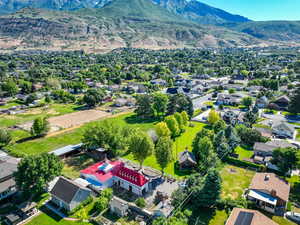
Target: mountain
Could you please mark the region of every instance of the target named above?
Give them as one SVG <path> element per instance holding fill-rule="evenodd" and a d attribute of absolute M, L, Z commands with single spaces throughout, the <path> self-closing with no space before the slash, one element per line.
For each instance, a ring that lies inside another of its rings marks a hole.
<path fill-rule="evenodd" d="M 269 40 L 284 41 L 284 42 L 291 41 L 300 42 L 300 21 L 271 21 L 257 22 L 251 21 L 253 22 L 249 22 L 238 24 L 228 24 L 227 26 L 228 28 L 236 30 L 236 31 L 245 33 L 257 38 L 265 40 Z"/>
<path fill-rule="evenodd" d="M 104 5 L 102 8 L 86 9 L 82 9 L 70 12 L 60 11 L 51 11 L 38 9 L 28 8 L 23 9 L 13 14 L 0 17 L 0 50 L 44 49 L 45 50 L 75 50 L 82 49 L 88 52 L 103 52 L 122 47 L 146 48 L 151 49 L 165 49 L 191 47 L 195 48 L 220 47 L 231 47 L 257 45 L 266 43 L 248 35 L 220 27 L 209 26 L 196 24 L 166 10 L 148 0 L 114 0 Z"/>
<path fill-rule="evenodd" d="M 187 19 L 194 21 L 201 24 L 222 25 L 228 23 L 241 23 L 250 21 L 249 19 L 238 15 L 234 15 L 220 9 L 212 7 L 199 1 L 195 0 L 152 0 L 155 3 L 161 6 L 169 11 L 182 16 Z"/>

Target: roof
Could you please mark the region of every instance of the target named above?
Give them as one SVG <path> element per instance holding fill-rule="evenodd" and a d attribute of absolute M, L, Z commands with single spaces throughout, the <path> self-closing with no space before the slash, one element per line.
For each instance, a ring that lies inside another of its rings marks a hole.
<path fill-rule="evenodd" d="M 83 144 L 81 142 L 80 144 L 74 145 L 69 145 L 55 150 L 50 152 L 50 154 L 53 154 L 57 156 L 61 156 L 74 151 L 78 150 Z"/>
<path fill-rule="evenodd" d="M 277 202 L 277 198 L 273 197 L 270 195 L 263 192 L 258 191 L 254 190 L 250 190 L 248 194 L 248 196 L 252 197 L 259 200 L 266 202 L 272 205 L 275 205 L 276 207 Z"/>
<path fill-rule="evenodd" d="M 273 221 L 269 218 L 263 214 L 258 211 L 254 210 L 244 209 L 238 208 L 234 208 L 231 213 L 231 214 L 226 223 L 226 225 L 278 225 L 277 223 Z"/>
<path fill-rule="evenodd" d="M 16 173 L 17 169 L 17 162 L 15 163 L 10 162 L 12 161 L 6 162 L 8 161 L 2 161 L 3 159 L 1 160 L 0 158 L 0 180 L 6 177 L 12 176 L 15 171 Z"/>
<path fill-rule="evenodd" d="M 273 141 L 269 141 L 265 144 L 270 145 L 271 145 L 277 148 L 287 148 L 289 147 L 296 148 L 296 146 L 286 141 L 282 140 L 271 140 Z"/>
<path fill-rule="evenodd" d="M 267 152 L 271 152 L 278 147 L 272 145 L 260 142 L 256 142 L 254 145 L 253 149 L 255 150 L 253 151 Z"/>
<path fill-rule="evenodd" d="M 273 173 L 256 173 L 253 178 L 251 183 L 249 187 L 249 189 L 260 190 L 265 190 L 269 192 L 270 193 L 274 191 L 276 191 L 276 196 L 287 202 L 289 198 L 290 188 L 290 187 L 289 183 L 283 180 Z"/>
<path fill-rule="evenodd" d="M 290 98 L 288 96 L 284 95 L 285 96 L 282 96 L 276 99 L 275 102 L 276 103 L 280 103 L 278 102 L 283 103 L 289 103 L 290 102 Z"/>
<path fill-rule="evenodd" d="M 130 169 L 126 167 L 122 167 L 117 171 L 116 176 L 129 182 L 133 184 L 141 187 L 142 186 L 146 184 L 149 180 L 144 176 L 138 172 L 134 170 Z"/>
<path fill-rule="evenodd" d="M 0 183 L 0 193 L 1 193 L 9 189 L 10 188 L 15 186 L 16 184 L 15 180 L 12 178 L 9 179 L 4 181 Z"/>
<path fill-rule="evenodd" d="M 267 137 L 271 137 L 272 135 L 272 130 L 268 128 L 266 128 L 254 127 L 255 130 L 259 132 L 262 136 Z"/>
<path fill-rule="evenodd" d="M 107 162 L 103 161 L 98 163 L 97 163 L 85 169 L 80 171 L 82 175 L 83 174 L 90 175 L 94 176 L 97 180 L 101 182 L 105 182 L 110 179 L 114 176 L 114 171 L 118 169 L 119 167 L 124 166 L 124 163 L 120 161 L 113 161 L 109 162 L 110 166 L 111 164 L 113 168 L 109 171 L 105 172 L 99 169 L 102 166 Z"/>
<path fill-rule="evenodd" d="M 179 156 L 179 162 L 180 164 L 186 161 L 188 161 L 192 163 L 197 164 L 196 161 L 196 159 L 193 153 L 188 151 L 189 150 L 185 150 L 185 151 L 180 153 Z"/>
<path fill-rule="evenodd" d="M 23 202 L 23 203 L 17 206 L 17 208 L 23 212 L 24 213 L 25 213 L 34 208 L 37 206 L 37 203 L 33 202 Z"/>
<path fill-rule="evenodd" d="M 295 126 L 291 124 L 281 121 L 280 122 L 273 124 L 272 128 L 275 129 L 278 127 L 283 127 L 292 132 L 296 131 L 295 130 Z"/>
<path fill-rule="evenodd" d="M 61 200 L 67 203 L 71 203 L 74 198 L 79 190 L 81 189 L 88 190 L 80 185 L 68 179 L 63 177 L 59 177 L 58 181 L 56 183 L 50 193 Z"/>

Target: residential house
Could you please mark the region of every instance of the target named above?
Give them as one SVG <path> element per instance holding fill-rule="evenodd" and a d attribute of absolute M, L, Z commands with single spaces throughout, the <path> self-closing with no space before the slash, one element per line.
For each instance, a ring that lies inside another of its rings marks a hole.
<path fill-rule="evenodd" d="M 111 161 L 105 160 L 95 164 L 85 169 L 80 171 L 81 177 L 88 181 L 92 185 L 94 189 L 104 189 L 116 185 L 133 193 L 137 195 L 141 196 L 149 191 L 150 187 L 149 186 L 149 179 L 139 172 L 133 169 L 126 167 L 124 163 L 120 161 Z"/>
<path fill-rule="evenodd" d="M 170 95 L 177 94 L 188 94 L 190 93 L 190 89 L 188 88 L 179 87 L 176 87 L 172 88 L 168 88 L 166 92 L 168 94 L 172 94 Z"/>
<path fill-rule="evenodd" d="M 268 128 L 255 127 L 252 129 L 254 129 L 260 133 L 263 137 L 270 138 L 272 137 L 272 129 Z"/>
<path fill-rule="evenodd" d="M 196 159 L 193 153 L 187 150 L 184 151 L 179 154 L 179 158 L 178 162 L 179 162 L 180 169 L 189 169 L 194 168 L 197 164 Z"/>
<path fill-rule="evenodd" d="M 219 105 L 227 105 L 236 106 L 240 104 L 241 104 L 243 96 L 242 96 L 238 94 L 229 94 L 219 93 L 217 97 L 216 104 Z"/>
<path fill-rule="evenodd" d="M 294 125 L 288 123 L 283 121 L 279 121 L 277 122 L 272 124 L 272 130 L 275 135 L 286 138 L 295 139 L 296 137 L 297 132 L 294 126 Z"/>
<path fill-rule="evenodd" d="M 276 106 L 281 110 L 287 110 L 288 108 L 288 106 L 290 102 L 290 98 L 288 96 L 284 95 L 285 96 L 282 96 L 276 99 L 276 100 L 272 103 Z"/>
<path fill-rule="evenodd" d="M 250 185 L 248 191 L 247 189 L 246 195 L 247 199 L 255 202 L 258 207 L 271 213 L 278 214 L 283 214 L 286 208 L 289 197 L 290 187 L 289 183 L 279 177 L 273 173 L 256 173 L 253 178 Z"/>
<path fill-rule="evenodd" d="M 258 108 L 267 108 L 267 107 L 269 104 L 268 98 L 265 96 L 263 96 L 261 97 L 256 100 L 256 104 Z"/>
<path fill-rule="evenodd" d="M 160 86 L 167 86 L 167 81 L 162 79 L 154 79 L 156 80 L 152 80 L 149 82 L 153 85 Z"/>
<path fill-rule="evenodd" d="M 111 200 L 109 204 L 110 212 L 117 215 L 117 216 L 122 217 L 126 216 L 128 212 L 129 206 L 127 202 L 115 196 L 111 199 Z"/>
<path fill-rule="evenodd" d="M 223 120 L 227 123 L 230 124 L 242 124 L 243 122 L 245 113 L 243 112 L 242 112 L 235 110 L 228 110 L 226 111 L 221 113 L 222 115 Z"/>
<path fill-rule="evenodd" d="M 17 167 L 19 160 L 15 158 L 8 156 L 4 153 L 0 152 L 1 153 L 0 158 L 0 200 L 2 200 L 11 196 L 17 192 L 17 189 L 16 184 L 14 178 L 14 174 L 17 170 Z"/>
<path fill-rule="evenodd" d="M 68 211 L 71 211 L 78 206 L 84 201 L 87 200 L 91 193 L 91 190 L 88 189 L 73 181 L 63 177 L 59 177 L 59 178 L 50 192 L 51 196 L 51 202 L 52 202 L 56 205 Z"/>
<path fill-rule="evenodd" d="M 277 225 L 279 224 L 275 222 L 260 212 L 256 210 L 245 209 L 239 208 L 234 208 L 231 212 L 231 213 L 225 225 Z"/>

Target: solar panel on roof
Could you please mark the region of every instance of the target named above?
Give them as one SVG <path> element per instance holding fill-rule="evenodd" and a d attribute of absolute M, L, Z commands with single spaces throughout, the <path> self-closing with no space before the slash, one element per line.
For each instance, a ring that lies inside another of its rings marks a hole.
<path fill-rule="evenodd" d="M 248 212 L 240 212 L 237 218 L 235 223 L 233 224 L 236 225 L 251 225 L 253 217 L 254 217 L 254 213 Z"/>

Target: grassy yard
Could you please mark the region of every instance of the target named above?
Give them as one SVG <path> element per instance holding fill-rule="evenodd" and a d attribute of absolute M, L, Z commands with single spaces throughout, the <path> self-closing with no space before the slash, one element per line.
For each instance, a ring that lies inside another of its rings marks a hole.
<path fill-rule="evenodd" d="M 64 220 L 60 217 L 44 207 L 40 210 L 42 210 L 42 213 L 36 217 L 31 220 L 27 225 L 93 225 L 90 223 L 83 222 L 77 221 L 72 221 Z"/>
<path fill-rule="evenodd" d="M 69 178 L 74 179 L 78 178 L 80 175 L 80 170 L 84 169 L 93 164 L 94 163 L 95 163 L 93 159 L 85 155 L 81 155 L 81 156 L 74 157 L 65 159 L 64 162 L 64 167 L 62 173 L 65 176 Z"/>
<path fill-rule="evenodd" d="M 222 210 L 206 209 L 200 209 L 196 211 L 195 211 L 193 216 L 195 219 L 195 224 L 208 225 L 224 225 L 229 215 L 227 214 L 225 210 L 220 211 Z"/>
<path fill-rule="evenodd" d="M 165 170 L 165 174 L 166 173 L 177 177 L 185 175 L 178 171 L 175 167 L 175 163 L 178 158 L 179 153 L 187 148 L 191 150 L 192 141 L 196 135 L 206 124 L 195 122 L 193 123 L 195 127 L 187 127 L 185 132 L 181 136 L 177 138 L 173 146 L 173 151 L 174 155 L 173 156 L 175 160 L 171 163 L 168 166 Z M 160 170 L 160 168 L 156 161 L 154 154 L 145 160 L 144 165 L 147 166 Z M 123 157 L 130 160 L 135 161 L 133 155 L 130 154 Z"/>
<path fill-rule="evenodd" d="M 44 152 L 48 152 L 60 147 L 62 147 L 71 144 L 77 144 L 81 142 L 82 136 L 86 128 L 93 125 L 97 123 L 97 121 L 94 121 L 72 131 L 61 134 L 57 136 L 36 139 L 17 144 L 10 145 L 7 148 L 11 153 L 16 154 L 31 155 L 40 153 Z M 146 131 L 154 127 L 154 122 L 144 122 L 140 121 L 135 118 L 134 114 L 130 113 L 131 114 L 122 115 L 118 117 L 106 119 L 117 123 L 122 126 L 127 126 L 136 127 Z"/>
<path fill-rule="evenodd" d="M 236 199 L 242 196 L 243 193 L 246 188 L 248 188 L 255 173 L 254 171 L 248 170 L 234 166 L 230 165 L 225 165 L 227 166 L 224 166 L 220 173 L 221 174 L 222 182 L 222 195 L 221 193 L 222 198 L 227 198 Z"/>
<path fill-rule="evenodd" d="M 235 149 L 235 153 L 238 154 L 239 154 L 239 159 L 242 160 L 246 159 L 247 158 L 251 158 L 253 155 L 253 151 L 248 148 L 245 146 L 239 146 Z"/>

